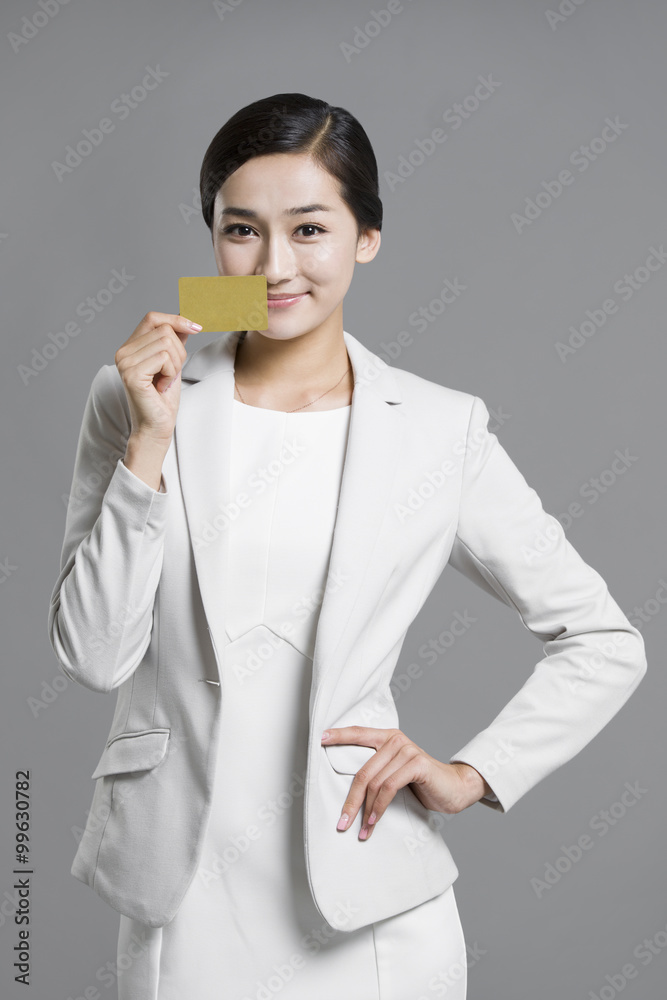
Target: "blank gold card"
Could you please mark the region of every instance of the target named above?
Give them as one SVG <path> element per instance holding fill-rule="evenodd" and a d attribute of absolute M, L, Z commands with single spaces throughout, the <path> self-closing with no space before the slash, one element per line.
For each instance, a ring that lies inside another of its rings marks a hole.
<path fill-rule="evenodd" d="M 204 332 L 247 330 L 268 330 L 267 280 L 265 275 L 243 276 L 203 276 L 179 278 L 179 305 L 180 315 L 202 325 Z"/>

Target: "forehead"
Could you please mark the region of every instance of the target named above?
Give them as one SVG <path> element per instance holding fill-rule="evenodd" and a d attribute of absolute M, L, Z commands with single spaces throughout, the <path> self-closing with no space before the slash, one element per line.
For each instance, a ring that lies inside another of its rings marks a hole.
<path fill-rule="evenodd" d="M 341 198 L 339 181 L 307 154 L 293 154 L 279 153 L 252 158 L 230 175 L 219 190 L 215 200 L 215 215 L 219 216 L 223 209 L 232 206 L 253 210 L 259 214 L 264 212 L 274 214 L 300 206 L 317 203 L 329 205 L 332 210 L 343 210 L 345 205 Z"/>

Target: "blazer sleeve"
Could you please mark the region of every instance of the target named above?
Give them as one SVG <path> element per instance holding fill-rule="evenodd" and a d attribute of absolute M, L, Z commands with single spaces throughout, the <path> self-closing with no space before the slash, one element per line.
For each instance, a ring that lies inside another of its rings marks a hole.
<path fill-rule="evenodd" d="M 129 677 L 138 666 L 150 642 L 155 595 L 161 572 L 169 498 L 162 478 L 158 492 L 130 471 L 122 460 L 131 428 L 129 412 L 122 384 L 118 382 L 115 366 L 103 365 L 93 379 L 85 407 L 77 447 L 58 576 L 52 592 L 48 616 L 49 639 L 64 675 L 95 692 L 109 692 Z"/>
<path fill-rule="evenodd" d="M 448 759 L 471 764 L 487 781 L 494 793 L 478 801 L 505 813 L 532 787 L 579 752 L 611 720 L 638 686 L 647 669 L 643 638 L 614 601 L 599 573 L 586 563 L 570 543 L 559 520 L 544 510 L 540 500 L 488 427 L 489 411 L 481 399 L 474 396 L 464 454 L 459 519 L 449 564 L 517 612 L 524 626 L 543 643 L 543 657 L 520 689 L 485 729 Z"/>

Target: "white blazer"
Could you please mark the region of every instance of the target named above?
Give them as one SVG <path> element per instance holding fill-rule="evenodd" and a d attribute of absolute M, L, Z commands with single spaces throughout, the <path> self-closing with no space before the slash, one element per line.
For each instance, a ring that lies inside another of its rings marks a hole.
<path fill-rule="evenodd" d="M 448 759 L 468 762 L 485 776 L 496 796 L 480 800 L 505 814 L 535 784 L 573 757 L 610 721 L 634 691 L 647 670 L 643 640 L 609 593 L 602 577 L 582 559 L 488 427 L 489 413 L 482 399 L 387 365 L 347 331 L 343 334 L 355 376 L 349 434 L 327 584 L 321 604 L 312 671 L 306 777 L 303 792 L 304 846 L 309 884 L 317 910 L 332 927 L 345 932 L 396 914 L 446 890 L 459 871 L 431 815 L 408 786 L 398 792 L 368 842 L 357 840 L 363 809 L 345 834 L 335 828 L 353 776 L 376 750 L 354 744 L 321 746 L 323 729 L 350 725 L 401 728 L 390 685 L 406 632 L 446 566 L 451 565 L 517 612 L 523 625 L 542 643 L 544 655 L 521 688 L 488 726 Z M 122 461 L 131 424 L 125 390 L 115 365 L 102 365 L 92 383 L 79 436 L 59 574 L 53 590 L 48 619 L 50 641 L 64 674 L 94 692 L 117 692 L 116 708 L 106 744 L 94 772 L 93 804 L 70 871 L 119 912 L 155 927 L 171 921 L 196 871 L 211 800 L 219 732 L 227 591 L 235 585 L 225 572 L 228 529 L 242 513 L 242 498 L 228 495 L 236 331 L 193 351 L 183 366 L 181 400 L 159 492 L 134 475 Z"/>

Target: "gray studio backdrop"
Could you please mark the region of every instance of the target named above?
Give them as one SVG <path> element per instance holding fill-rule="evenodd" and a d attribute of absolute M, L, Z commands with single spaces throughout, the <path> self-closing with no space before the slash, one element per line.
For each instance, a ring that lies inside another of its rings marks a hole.
<path fill-rule="evenodd" d="M 469 949 L 469 1000 L 658 999 L 667 976 L 664 841 L 664 673 L 667 559 L 664 541 L 664 313 L 667 302 L 666 142 L 664 49 L 667 9 L 659 0 L 555 0 L 354 2 L 350 0 L 104 3 L 100 0 L 4 0 L 0 41 L 4 155 L 0 245 L 3 268 L 2 462 L 4 503 L 0 542 L 3 653 L 0 919 L 1 997 L 115 1000 L 117 915 L 69 871 L 94 788 L 90 776 L 108 732 L 115 701 L 67 682 L 47 641 L 47 609 L 58 566 L 78 431 L 91 380 L 150 309 L 178 312 L 177 277 L 217 272 L 196 197 L 202 153 L 224 120 L 246 103 L 282 91 L 300 91 L 351 109 L 367 130 L 378 156 L 385 215 L 381 253 L 371 265 L 358 267 L 345 308 L 345 328 L 398 367 L 482 397 L 495 415 L 498 438 L 586 561 L 603 574 L 613 596 L 645 637 L 650 671 L 637 692 L 597 739 L 503 815 L 478 804 L 440 825 L 461 871 L 455 888 Z M 515 614 L 448 567 L 407 635 L 394 680 L 402 730 L 441 761 L 487 725 L 528 676 L 543 651 Z M 30 770 L 30 924 L 17 925 L 16 856 L 15 772 Z M 21 927 L 30 929 L 31 985 L 18 986 L 13 963 Z M 440 635 L 435 663 L 420 648 Z M 188 341 L 189 352 L 216 336 L 201 334 Z M 591 846 L 577 855 L 576 846 L 586 834 Z M 95 134 L 105 117 L 114 127 Z"/>

